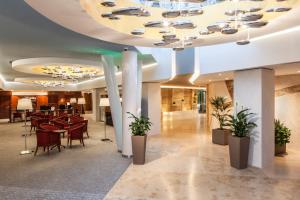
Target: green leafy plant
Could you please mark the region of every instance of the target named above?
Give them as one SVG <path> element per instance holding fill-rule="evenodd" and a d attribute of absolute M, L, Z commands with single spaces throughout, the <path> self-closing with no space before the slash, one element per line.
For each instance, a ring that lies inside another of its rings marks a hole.
<path fill-rule="evenodd" d="M 219 124 L 219 129 L 224 129 L 228 121 L 228 112 L 230 111 L 231 103 L 232 102 L 227 102 L 227 97 L 217 96 L 210 99 L 210 102 L 213 108 L 213 111 L 212 116 L 213 116 L 218 120 Z"/>
<path fill-rule="evenodd" d="M 129 112 L 126 112 L 130 115 L 129 118 L 133 118 L 134 119 L 129 126 L 129 127 L 131 131 L 132 135 L 137 136 L 144 136 L 149 131 L 152 124 L 149 120 L 149 118 L 144 116 L 138 117 L 133 114 Z"/>
<path fill-rule="evenodd" d="M 275 126 L 275 144 L 277 144 L 281 146 L 285 144 L 290 143 L 291 130 L 284 125 L 281 121 L 277 119 L 276 121 L 276 118 L 274 122 Z"/>
<path fill-rule="evenodd" d="M 251 116 L 255 115 L 254 114 L 249 112 L 250 109 L 242 109 L 242 110 L 238 112 L 234 115 L 229 115 L 229 122 L 227 125 L 231 127 L 232 133 L 233 136 L 240 137 L 244 137 L 249 136 L 250 133 L 253 128 L 257 126 L 254 122 L 251 122 Z"/>

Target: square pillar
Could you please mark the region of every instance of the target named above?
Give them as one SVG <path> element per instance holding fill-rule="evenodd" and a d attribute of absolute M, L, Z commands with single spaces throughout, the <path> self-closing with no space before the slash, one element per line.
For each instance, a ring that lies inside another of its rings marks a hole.
<path fill-rule="evenodd" d="M 151 129 L 148 134 L 152 135 L 159 134 L 160 134 L 161 130 L 161 92 L 160 83 L 143 83 L 142 88 L 142 115 L 149 118 L 152 123 Z"/>
<path fill-rule="evenodd" d="M 99 105 L 100 101 L 100 89 L 93 89 L 92 92 L 92 111 L 93 115 L 92 116 L 93 120 L 95 120 L 97 122 L 101 121 L 100 120 L 100 109 Z"/>
<path fill-rule="evenodd" d="M 235 105 L 237 102 L 237 111 L 241 110 L 241 107 L 251 109 L 251 112 L 255 113 L 257 127 L 252 131 L 250 145 L 248 165 L 260 168 L 264 168 L 271 167 L 273 163 L 274 155 L 274 109 L 275 111 L 274 104 L 275 100 L 274 71 L 271 69 L 267 69 L 261 68 L 259 69 L 255 69 L 239 71 L 235 72 L 234 77 L 234 95 Z"/>

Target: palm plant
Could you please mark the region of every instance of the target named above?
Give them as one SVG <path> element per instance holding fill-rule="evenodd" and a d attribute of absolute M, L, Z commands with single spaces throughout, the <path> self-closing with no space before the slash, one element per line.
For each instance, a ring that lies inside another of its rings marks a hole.
<path fill-rule="evenodd" d="M 232 132 L 233 136 L 240 137 L 244 137 L 249 136 L 250 133 L 253 128 L 257 126 L 256 123 L 252 122 L 250 118 L 255 114 L 248 111 L 251 109 L 246 108 L 248 109 L 243 109 L 235 114 L 236 115 L 229 115 L 229 122 L 227 125 L 231 127 Z"/>
<path fill-rule="evenodd" d="M 210 102 L 213 108 L 213 111 L 212 116 L 213 116 L 218 120 L 219 124 L 219 129 L 223 130 L 226 125 L 226 124 L 228 121 L 228 112 L 230 111 L 231 103 L 232 102 L 227 102 L 227 97 L 217 96 L 210 99 Z"/>
<path fill-rule="evenodd" d="M 149 118 L 144 116 L 138 117 L 133 114 L 129 112 L 126 112 L 131 116 L 128 118 L 132 118 L 134 119 L 129 126 L 129 127 L 131 131 L 132 135 L 137 136 L 144 136 L 149 131 L 152 124 L 149 120 Z"/>
<path fill-rule="evenodd" d="M 285 144 L 290 143 L 291 130 L 284 125 L 281 121 L 277 119 L 276 121 L 276 118 L 274 122 L 275 124 L 275 144 L 277 144 L 281 146 Z"/>

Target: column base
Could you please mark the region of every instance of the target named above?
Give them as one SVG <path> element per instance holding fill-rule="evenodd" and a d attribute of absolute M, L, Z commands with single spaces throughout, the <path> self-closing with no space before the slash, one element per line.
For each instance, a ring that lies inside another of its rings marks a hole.
<path fill-rule="evenodd" d="M 131 159 L 133 156 L 134 155 L 126 155 L 122 154 L 122 157 L 125 158 Z"/>

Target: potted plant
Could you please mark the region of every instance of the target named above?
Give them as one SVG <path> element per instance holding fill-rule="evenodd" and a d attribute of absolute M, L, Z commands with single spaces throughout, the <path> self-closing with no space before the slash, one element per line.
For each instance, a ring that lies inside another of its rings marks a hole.
<path fill-rule="evenodd" d="M 289 143 L 290 143 L 291 130 L 284 125 L 280 120 L 275 120 L 275 155 L 281 155 L 286 153 L 286 144 Z"/>
<path fill-rule="evenodd" d="M 227 98 L 226 97 L 218 96 L 213 98 L 212 99 L 211 97 L 210 102 L 213 108 L 213 111 L 212 116 L 216 118 L 218 120 L 219 124 L 219 128 L 213 129 L 212 132 L 212 141 L 214 144 L 227 145 L 228 143 L 228 137 L 231 133 L 231 130 L 225 128 L 228 121 L 228 112 L 230 111 L 231 103 L 229 102 L 227 102 Z"/>
<path fill-rule="evenodd" d="M 138 117 L 131 113 L 127 112 L 133 120 L 129 126 L 130 129 L 132 134 L 132 142 L 133 160 L 133 164 L 142 165 L 145 163 L 146 142 L 147 138 L 147 132 L 149 131 L 152 124 L 149 120 L 149 118 L 141 116 L 142 117 Z"/>
<path fill-rule="evenodd" d="M 247 168 L 248 164 L 248 158 L 249 150 L 250 138 L 249 136 L 252 129 L 257 126 L 254 122 L 251 121 L 251 116 L 255 115 L 254 114 L 249 112 L 250 109 L 242 109 L 242 110 L 238 112 L 234 115 L 229 115 L 230 120 L 228 124 L 231 128 L 233 134 L 228 137 L 229 146 L 230 160 L 231 166 L 238 169 L 242 169 Z"/>

